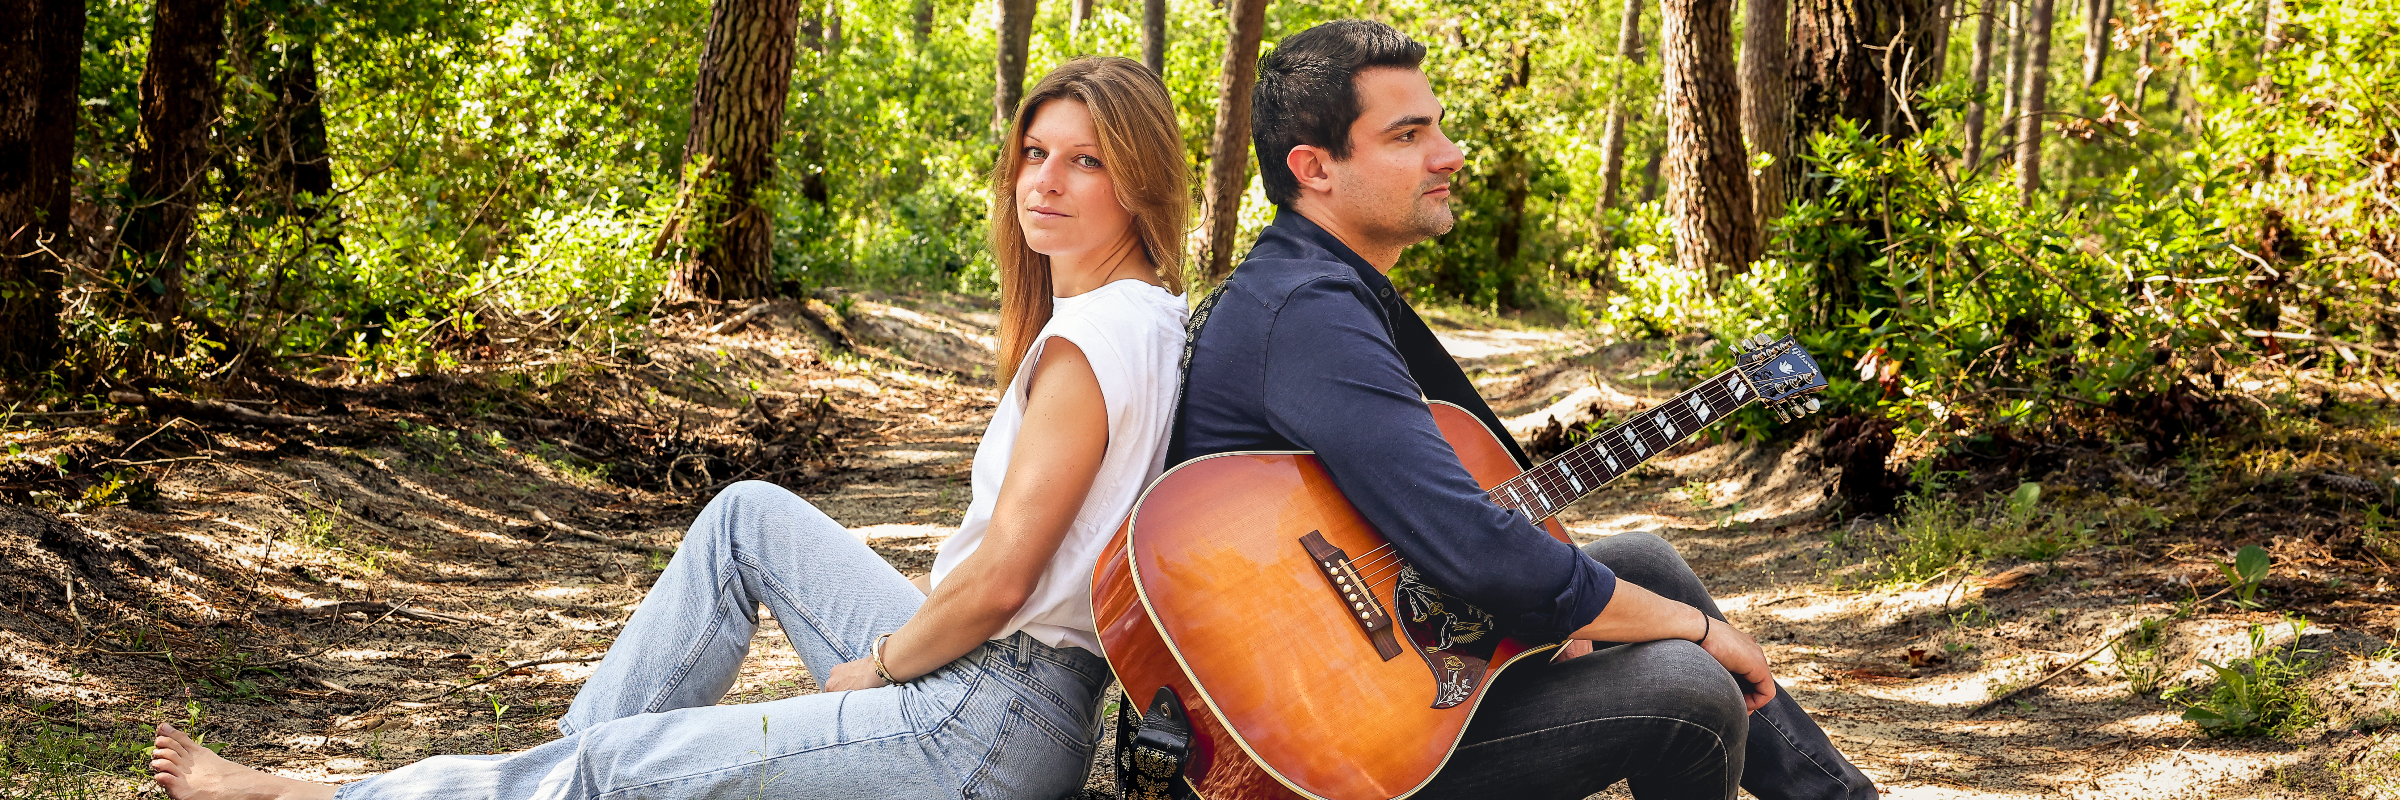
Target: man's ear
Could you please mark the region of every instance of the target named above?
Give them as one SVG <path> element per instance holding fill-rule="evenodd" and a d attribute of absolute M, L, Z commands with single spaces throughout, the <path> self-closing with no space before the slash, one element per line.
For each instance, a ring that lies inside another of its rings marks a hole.
<path fill-rule="evenodd" d="M 1296 145 L 1286 154 L 1286 163 L 1303 192 L 1331 192 L 1332 182 L 1329 169 L 1332 163 L 1330 153 L 1321 148 L 1309 145 Z"/>

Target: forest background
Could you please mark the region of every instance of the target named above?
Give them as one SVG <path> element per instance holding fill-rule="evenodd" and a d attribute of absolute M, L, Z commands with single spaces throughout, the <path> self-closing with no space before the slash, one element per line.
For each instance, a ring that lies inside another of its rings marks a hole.
<path fill-rule="evenodd" d="M 402 564 L 467 608 L 503 597 L 512 559 L 549 549 L 551 579 L 598 562 L 549 543 L 555 533 L 624 557 L 609 580 L 657 569 L 685 504 L 744 477 L 839 491 L 915 470 L 924 497 L 892 518 L 955 513 L 941 468 L 857 467 L 874 446 L 920 445 L 988 411 L 980 362 L 890 344 L 908 337 L 973 344 L 997 284 L 983 244 L 997 122 L 1044 70 L 1084 53 L 1136 56 L 1160 71 L 1177 104 L 1203 217 L 1189 239 L 1198 290 L 1226 273 L 1272 215 L 1255 177 L 1245 118 L 1252 65 L 1282 37 L 1342 16 L 1383 19 L 1429 46 L 1426 68 L 1468 162 L 1456 185 L 1457 229 L 1408 251 L 1393 277 L 1439 320 L 1572 331 L 1583 351 L 1476 362 L 1517 415 L 1620 386 L 1659 391 L 1723 367 L 1744 338 L 1794 333 L 1830 372 L 1827 422 L 1781 427 L 1754 409 L 1708 438 L 1768 443 L 1770 461 L 1838 466 L 1832 501 L 1741 534 L 1772 560 L 1710 547 L 1729 577 L 1796 568 L 1862 609 L 1915 591 L 1932 611 L 1856 626 L 1863 640 L 1814 679 L 1880 681 L 1980 670 L 1992 696 L 1890 712 L 1947 726 L 2036 689 L 2062 648 L 2106 656 L 2137 710 L 2165 707 L 2175 722 L 2089 746 L 2095 765 L 2128 740 L 2182 758 L 2178 735 L 2314 737 L 2324 796 L 2400 796 L 2392 734 L 2356 751 L 2323 745 L 2400 726 L 2393 562 L 2400 561 L 2400 425 L 2390 387 L 2400 327 L 2400 2 L 2047 0 L 1323 0 L 21 0 L 0 5 L 0 565 L 1 634 L 65 697 L 94 670 L 132 687 L 155 656 L 227 699 L 292 698 L 353 690 L 255 657 L 264 641 L 307 661 L 331 644 L 257 619 L 319 611 L 463 626 L 396 593 Z M 2283 691 L 2309 621 L 2371 635 L 2372 668 L 2311 672 L 2327 698 L 2379 675 L 2377 700 L 2338 722 Z M 1731 529 L 1743 503 L 1657 473 L 1605 503 L 1689 496 L 1693 531 Z M 155 527 L 239 523 L 171 515 L 236 495 L 279 508 L 196 553 Z M 412 507 L 324 478 L 312 447 L 354 468 L 455 484 Z M 1521 437 L 1548 454 L 1648 401 L 1620 394 Z M 187 613 L 179 585 L 131 579 L 159 560 L 160 543 L 209 578 L 215 609 Z M 2175 652 L 2190 678 L 2168 678 L 2161 643 L 2239 638 L 2216 623 L 2248 625 L 2247 671 L 2217 672 L 2218 651 Z M 730 345 L 747 322 L 787 315 L 814 345 Z M 522 675 L 516 633 L 442 658 L 508 659 L 471 683 Z M 62 710 L 9 684 L 5 710 L 62 731 Z M 411 516 L 452 513 L 459 542 L 408 533 Z M 905 316 L 917 330 L 868 346 L 864 325 Z M 2118 736 L 2089 716 L 2051 718 L 2052 732 Z M 1878 776 L 1915 774 L 1918 756 L 1883 747 Z M 121 754 L 73 752 L 44 763 L 125 767 Z M 501 462 L 507 492 L 464 478 Z M 251 469 L 304 474 L 305 496 Z M 2024 584 L 2052 594 L 1959 600 Z M 507 704 L 487 694 L 494 752 Z M 389 687 L 443 673 L 418 662 Z M 0 768 L 32 750 L 0 740 Z M 2291 642 L 2261 638 L 2288 613 Z M 308 592 L 344 599 L 294 611 Z"/>
<path fill-rule="evenodd" d="M 374 379 L 437 371 L 459 362 L 494 318 L 533 317 L 568 346 L 608 351 L 628 324 L 673 303 L 801 294 L 825 285 L 996 292 L 982 240 L 996 119 L 1033 75 L 1081 53 L 1140 55 L 1161 66 L 1180 110 L 1206 216 L 1192 240 L 1201 279 L 1220 275 L 1270 215 L 1248 161 L 1246 91 L 1250 61 L 1282 35 L 1347 15 L 1385 19 L 1430 45 L 1428 69 L 1468 158 L 1456 231 L 1408 252 L 1396 278 L 1421 301 L 1541 315 L 1626 336 L 1796 332 L 1837 370 L 1836 406 L 1937 434 L 2044 422 L 2073 407 L 2119 407 L 2199 387 L 2256 362 L 2375 370 L 2395 355 L 2399 61 L 2395 3 L 1866 0 L 1607 2 L 1062 2 L 731 0 L 697 0 L 39 0 L 10 7 L 0 221 L 11 238 L 0 280 L 0 319 L 14 395 L 40 403 L 273 370 Z"/>

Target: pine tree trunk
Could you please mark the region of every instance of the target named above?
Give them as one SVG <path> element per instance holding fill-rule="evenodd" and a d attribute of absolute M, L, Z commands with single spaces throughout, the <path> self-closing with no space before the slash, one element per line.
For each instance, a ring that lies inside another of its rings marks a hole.
<path fill-rule="evenodd" d="M 2003 152 L 2010 149 L 2005 143 L 2012 142 L 2022 82 L 2026 41 L 2025 35 L 2026 21 L 2024 0 L 2003 0 L 2008 4 L 2006 33 L 2010 39 L 2004 71 L 2005 85 L 2002 110 Z"/>
<path fill-rule="evenodd" d="M 1621 191 L 1628 116 L 1626 105 L 1624 75 L 1642 61 L 1640 16 L 1645 3 L 1641 0 L 1626 0 L 1622 11 L 1620 36 L 1617 51 L 1619 62 L 1614 79 L 1602 141 L 1604 157 L 1600 211 L 1616 208 Z"/>
<path fill-rule="evenodd" d="M 1205 276 L 1210 282 L 1220 280 L 1231 271 L 1234 242 L 1239 230 L 1239 207 L 1249 181 L 1251 88 L 1254 83 L 1267 0 L 1230 0 L 1227 10 L 1230 33 L 1222 63 L 1216 118 L 1202 210 L 1202 228 L 1207 231 L 1207 251 L 1199 262 L 1205 265 Z M 1260 154 L 1278 159 L 1282 154 Z"/>
<path fill-rule="evenodd" d="M 80 57 L 86 16 L 84 0 L 33 0 L 0 5 L 0 343 L 0 376 L 32 376 L 52 367 L 60 354 L 61 266 L 45 249 L 69 252 L 69 212 L 72 194 L 73 135 L 79 112 Z"/>
<path fill-rule="evenodd" d="M 1004 134 L 1008 130 L 1023 94 L 1032 25 L 1036 10 L 1036 0 L 995 0 L 998 5 L 995 102 L 994 129 Z M 1014 150 L 1013 143 L 1003 143 L 1000 149 L 1002 158 Z"/>
<path fill-rule="evenodd" d="M 1764 154 L 1770 163 L 1753 174 L 1754 214 L 1763 232 L 1768 222 L 1779 217 L 1789 199 L 1792 180 L 1797 174 L 1792 143 L 1791 67 L 1789 62 L 1790 34 L 1787 0 L 1746 0 L 1743 47 L 1740 58 L 1742 132 L 1753 158 Z"/>
<path fill-rule="evenodd" d="M 131 159 L 129 183 L 137 206 L 128 213 L 122 239 L 138 277 L 132 291 L 158 327 L 145 344 L 151 358 L 172 359 L 182 351 L 180 325 L 185 309 L 184 262 L 195 222 L 201 182 L 208 162 L 209 133 L 219 113 L 221 87 L 215 73 L 224 48 L 225 0 L 159 0 L 156 4 L 152 36 L 140 87 L 138 146 Z"/>
<path fill-rule="evenodd" d="M 2017 148 L 2018 186 L 2021 204 L 2031 206 L 2041 185 L 2041 149 L 2049 72 L 2054 0 L 2034 0 L 2028 27 L 2028 54 L 2025 72 Z"/>
<path fill-rule="evenodd" d="M 935 17 L 935 9 L 933 0 L 916 0 L 912 15 L 915 41 L 921 47 L 930 41 Z"/>
<path fill-rule="evenodd" d="M 1164 80 L 1165 57 L 1167 42 L 1167 0 L 1143 0 L 1143 64 Z"/>
<path fill-rule="evenodd" d="M 1667 99 L 1667 212 L 1674 235 L 1679 266 L 1709 274 L 1711 286 L 1744 269 L 1758 257 L 1760 246 L 1740 128 L 1740 93 L 1735 74 L 1731 28 L 1731 0 L 1663 0 L 1661 25 L 1662 93 Z"/>
<path fill-rule="evenodd" d="M 2086 0 L 2085 35 L 2083 58 L 2083 83 L 2086 89 L 2095 85 L 2104 77 L 2105 64 L 2111 45 L 2111 20 L 2114 10 L 2114 0 Z"/>
<path fill-rule="evenodd" d="M 1985 94 L 1989 85 L 1995 15 L 1993 7 L 1998 0 L 1981 0 L 1981 6 L 1977 11 L 1976 30 L 1971 57 L 1970 74 L 1970 94 L 1980 98 Z M 1979 98 L 1970 104 L 1965 112 L 1963 124 L 1965 143 L 1964 152 L 1966 168 L 1971 171 L 1977 168 L 1982 160 L 1984 134 L 1988 102 Z"/>
<path fill-rule="evenodd" d="M 1850 119 L 1867 135 L 1899 138 L 1913 135 L 1920 127 L 1912 105 L 1915 92 L 1934 70 L 1930 62 L 1944 27 L 1936 22 L 1935 4 L 1929 0 L 1798 0 L 1794 6 L 1795 140 L 1804 142 L 1814 134 L 1831 129 L 1834 119 Z M 1912 102 L 1895 99 L 1895 89 Z"/>
<path fill-rule="evenodd" d="M 684 147 L 683 167 L 691 221 L 685 239 L 696 246 L 680 258 L 669 279 L 669 298 L 744 299 L 766 297 L 773 289 L 771 227 L 774 214 L 758 197 L 771 183 L 796 52 L 800 0 L 715 0 L 695 86 L 691 127 Z"/>

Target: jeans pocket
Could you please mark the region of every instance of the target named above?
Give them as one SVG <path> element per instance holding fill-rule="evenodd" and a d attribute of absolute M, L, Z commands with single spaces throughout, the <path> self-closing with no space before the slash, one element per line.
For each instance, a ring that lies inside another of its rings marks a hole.
<path fill-rule="evenodd" d="M 1038 709 L 1018 699 L 1012 699 L 993 743 L 962 792 L 966 798 L 1057 797 L 1082 784 L 1091 754 L 1091 743 L 1077 743 L 1078 738 L 1064 733 Z"/>

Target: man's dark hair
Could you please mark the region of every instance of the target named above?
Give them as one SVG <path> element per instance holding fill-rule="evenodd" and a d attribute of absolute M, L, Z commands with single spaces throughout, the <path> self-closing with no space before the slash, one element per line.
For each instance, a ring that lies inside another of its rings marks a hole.
<path fill-rule="evenodd" d="M 1363 111 L 1353 79 L 1358 72 L 1376 68 L 1420 69 L 1426 48 L 1386 24 L 1367 20 L 1346 19 L 1324 23 L 1282 40 L 1259 64 L 1257 81 L 1251 97 L 1253 139 L 1265 192 L 1271 203 L 1287 207 L 1299 197 L 1299 186 L 1285 159 L 1292 148 L 1303 144 L 1326 149 L 1335 160 L 1345 160 L 1350 154 L 1348 131 Z"/>

